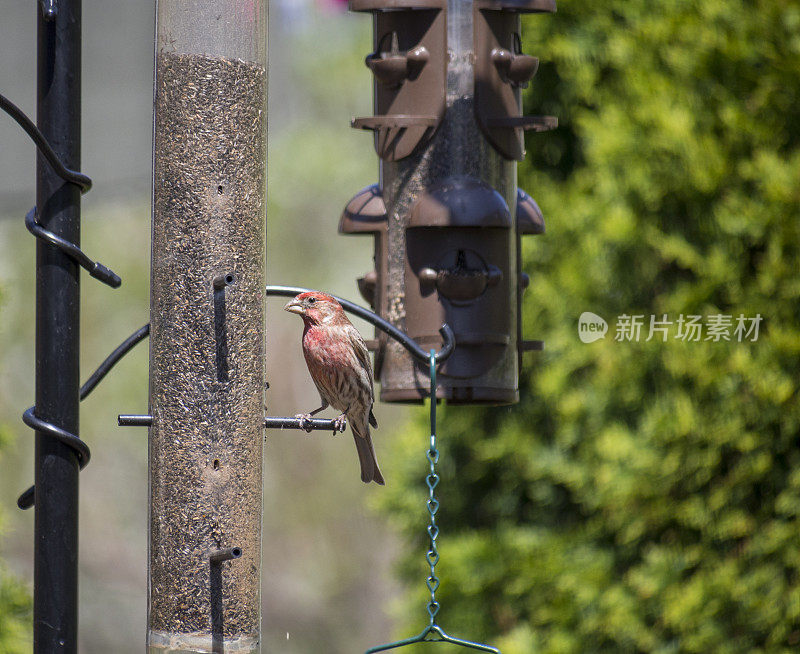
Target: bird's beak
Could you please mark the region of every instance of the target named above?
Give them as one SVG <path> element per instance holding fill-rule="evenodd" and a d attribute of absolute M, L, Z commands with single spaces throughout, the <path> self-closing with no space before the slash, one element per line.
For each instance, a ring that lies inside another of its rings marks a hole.
<path fill-rule="evenodd" d="M 293 299 L 284 306 L 284 310 L 288 312 L 297 314 L 302 316 L 305 312 L 305 310 L 301 303 L 295 299 Z"/>

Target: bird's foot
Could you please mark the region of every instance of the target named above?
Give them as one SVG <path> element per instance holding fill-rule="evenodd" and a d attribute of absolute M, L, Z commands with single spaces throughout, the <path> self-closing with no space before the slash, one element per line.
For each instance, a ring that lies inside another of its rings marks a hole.
<path fill-rule="evenodd" d="M 334 421 L 334 428 L 335 426 L 334 436 L 337 432 L 342 433 L 346 430 L 347 422 L 346 415 L 342 412 Z"/>
<path fill-rule="evenodd" d="M 294 418 L 298 419 L 300 428 L 304 430 L 308 433 L 312 433 L 313 428 L 306 423 L 311 422 L 312 418 L 311 414 L 296 414 Z"/>

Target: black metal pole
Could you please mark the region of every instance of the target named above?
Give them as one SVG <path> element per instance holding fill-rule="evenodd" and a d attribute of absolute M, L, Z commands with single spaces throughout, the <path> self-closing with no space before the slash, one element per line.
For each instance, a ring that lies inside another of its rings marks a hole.
<path fill-rule="evenodd" d="M 78 523 L 78 460 L 74 450 L 43 432 L 36 431 L 35 473 L 34 650 L 37 654 L 77 653 Z M 38 238 L 36 270 L 36 416 L 78 435 L 79 419 L 79 270 L 76 262 L 55 247 Z M 60 159 L 69 169 L 80 170 L 81 4 L 80 0 L 37 3 L 37 125 Z M 40 222 L 43 227 L 77 245 L 80 241 L 80 187 L 60 179 L 42 156 L 38 154 L 36 199 Z"/>

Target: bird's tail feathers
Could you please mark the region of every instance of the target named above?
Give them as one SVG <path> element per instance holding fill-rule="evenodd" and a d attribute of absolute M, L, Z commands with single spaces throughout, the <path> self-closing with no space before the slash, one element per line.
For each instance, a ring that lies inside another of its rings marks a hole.
<path fill-rule="evenodd" d="M 361 478 L 364 483 L 369 483 L 373 481 L 380 485 L 384 485 L 384 480 L 378 466 L 368 426 L 360 427 L 351 421 L 351 427 L 360 463 L 361 471 Z"/>

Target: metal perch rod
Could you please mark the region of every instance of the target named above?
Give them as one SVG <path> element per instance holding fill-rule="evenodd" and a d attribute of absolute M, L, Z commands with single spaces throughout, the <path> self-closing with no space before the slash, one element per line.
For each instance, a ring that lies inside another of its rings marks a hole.
<path fill-rule="evenodd" d="M 307 419 L 303 420 L 303 426 L 300 425 L 301 420 L 297 418 L 287 417 L 268 417 L 264 419 L 264 426 L 268 429 L 293 429 L 337 431 L 344 432 L 346 425 L 339 425 L 335 419 Z M 119 426 L 146 426 L 148 427 L 152 425 L 152 416 L 148 415 L 122 414 L 118 416 L 118 422 Z"/>
<path fill-rule="evenodd" d="M 211 564 L 219 564 L 225 561 L 240 558 L 242 555 L 242 548 L 234 546 L 234 547 L 226 548 L 214 551 L 209 556 L 209 560 Z"/>

